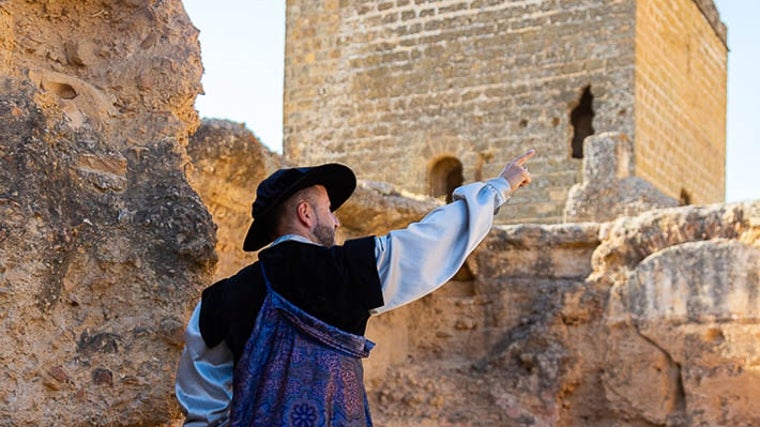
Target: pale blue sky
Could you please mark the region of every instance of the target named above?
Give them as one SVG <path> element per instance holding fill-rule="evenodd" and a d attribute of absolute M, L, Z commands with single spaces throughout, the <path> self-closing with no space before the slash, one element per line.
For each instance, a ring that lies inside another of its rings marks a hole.
<path fill-rule="evenodd" d="M 184 0 L 185 7 L 195 26 L 199 28 L 203 62 L 205 71 L 202 81 L 206 95 L 197 97 L 196 106 L 202 117 L 224 118 L 244 123 L 262 142 L 277 152 L 282 152 L 282 105 L 285 5 L 284 0 Z M 728 202 L 760 199 L 760 0 L 714 0 L 723 21 L 728 27 L 729 62 L 728 67 L 728 102 L 726 196 Z"/>

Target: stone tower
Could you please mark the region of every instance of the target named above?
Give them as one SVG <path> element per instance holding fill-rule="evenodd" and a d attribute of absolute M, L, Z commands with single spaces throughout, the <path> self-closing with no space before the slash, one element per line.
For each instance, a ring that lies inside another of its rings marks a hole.
<path fill-rule="evenodd" d="M 353 167 L 360 178 L 389 182 L 412 192 L 442 196 L 458 184 L 496 175 L 505 161 L 533 146 L 541 153 L 530 165 L 534 178 L 533 190 L 519 193 L 511 203 L 514 207 L 497 219 L 502 223 L 528 222 L 559 223 L 570 187 L 580 180 L 585 136 L 610 131 L 626 133 L 633 142 L 632 175 L 645 179 L 667 195 L 687 203 L 717 203 L 724 200 L 727 56 L 726 31 L 711 0 L 522 0 L 458 0 L 326 1 L 288 0 L 284 105 L 284 152 L 296 163 L 341 162 Z"/>

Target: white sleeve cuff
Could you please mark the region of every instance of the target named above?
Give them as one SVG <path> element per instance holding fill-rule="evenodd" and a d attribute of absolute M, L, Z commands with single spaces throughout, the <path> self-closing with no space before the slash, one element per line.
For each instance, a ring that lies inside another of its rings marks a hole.
<path fill-rule="evenodd" d="M 508 181 L 503 177 L 498 177 L 488 180 L 485 184 L 492 187 L 497 191 L 500 196 L 500 201 L 498 204 L 499 207 L 509 200 L 511 192 L 511 187 Z"/>

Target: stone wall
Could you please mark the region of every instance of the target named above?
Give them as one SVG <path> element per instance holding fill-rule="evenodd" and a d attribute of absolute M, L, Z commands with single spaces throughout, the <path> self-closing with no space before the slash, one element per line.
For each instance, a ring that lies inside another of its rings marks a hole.
<path fill-rule="evenodd" d="M 192 103 L 200 88 L 201 65 L 197 35 L 179 1 L 126 1 L 112 2 L 69 0 L 38 2 L 7 0 L 0 4 L 0 222 L 0 426 L 55 425 L 78 426 L 107 425 L 164 425 L 179 416 L 171 381 L 180 352 L 188 308 L 211 277 L 215 238 L 210 215 L 186 180 L 182 169 L 187 160 L 183 147 L 199 122 Z"/>
<path fill-rule="evenodd" d="M 554 4 L 539 2 L 461 2 L 448 0 L 433 2 L 291 2 L 287 10 L 284 142 L 286 156 L 300 162 L 340 161 L 351 166 L 368 179 L 389 182 L 418 194 L 429 194 L 429 173 L 437 161 L 450 156 L 462 162 L 465 182 L 497 174 L 503 159 L 534 147 L 542 154 L 531 168 L 546 177 L 534 194 L 515 197 L 516 214 L 499 218 L 503 222 L 559 222 L 568 188 L 578 181 L 580 160 L 570 158 L 570 111 L 577 105 L 585 86 L 592 86 L 596 128 L 633 133 L 633 4 L 625 2 L 568 5 L 558 10 Z M 606 16 L 604 21 L 588 22 L 587 16 Z"/>
<path fill-rule="evenodd" d="M 635 86 L 636 112 L 635 175 L 653 183 L 668 196 L 690 203 L 700 204 L 720 202 L 725 199 L 726 119 L 727 87 L 727 53 L 725 27 L 713 27 L 710 21 L 716 20 L 717 12 L 709 13 L 708 2 L 688 0 L 638 0 L 636 7 L 636 82 Z"/>
<path fill-rule="evenodd" d="M 662 11 L 679 23 L 668 28 L 648 16 L 658 14 L 660 2 L 634 1 L 540 1 L 520 2 L 486 1 L 461 2 L 456 0 L 364 2 L 333 1 L 315 2 L 292 0 L 287 9 L 284 126 L 284 147 L 287 158 L 299 163 L 344 162 L 369 179 L 387 182 L 418 194 L 431 194 L 438 165 L 460 163 L 465 183 L 497 174 L 503 159 L 513 157 L 534 146 L 540 154 L 531 169 L 544 177 L 533 193 L 516 196 L 513 214 L 499 216 L 499 223 L 560 223 L 569 188 L 580 181 L 581 160 L 573 156 L 573 129 L 591 126 L 596 133 L 612 131 L 627 134 L 636 145 L 640 126 L 645 128 L 642 148 L 635 146 L 636 171 L 671 197 L 679 198 L 681 187 L 698 203 L 722 201 L 723 150 L 725 143 L 725 106 L 719 102 L 725 99 L 725 38 L 713 29 L 691 0 L 665 3 Z M 696 86 L 683 94 L 688 98 L 709 94 L 706 109 L 657 92 L 658 88 L 683 88 Z M 703 177 L 715 176 L 709 186 L 698 185 L 685 173 L 662 175 L 672 171 L 695 170 Z M 650 59 L 675 52 L 667 70 L 653 67 Z M 688 120 L 670 114 L 654 117 L 665 105 L 667 112 L 689 108 Z M 670 163 L 661 174 L 648 165 L 664 158 Z M 690 151 L 694 145 L 711 158 L 703 162 Z M 572 116 L 576 107 L 589 108 L 590 115 Z M 689 11 L 688 15 L 675 14 L 676 7 Z M 678 80 L 683 73 L 689 74 L 689 83 Z M 582 151 L 582 132 L 575 151 Z"/>

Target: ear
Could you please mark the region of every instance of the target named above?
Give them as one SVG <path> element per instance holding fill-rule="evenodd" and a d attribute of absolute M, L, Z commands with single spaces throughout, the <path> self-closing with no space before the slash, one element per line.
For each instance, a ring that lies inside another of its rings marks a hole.
<path fill-rule="evenodd" d="M 314 218 L 312 207 L 310 205 L 307 201 L 302 201 L 298 203 L 296 211 L 297 217 L 299 222 L 308 229 L 310 229 Z"/>

